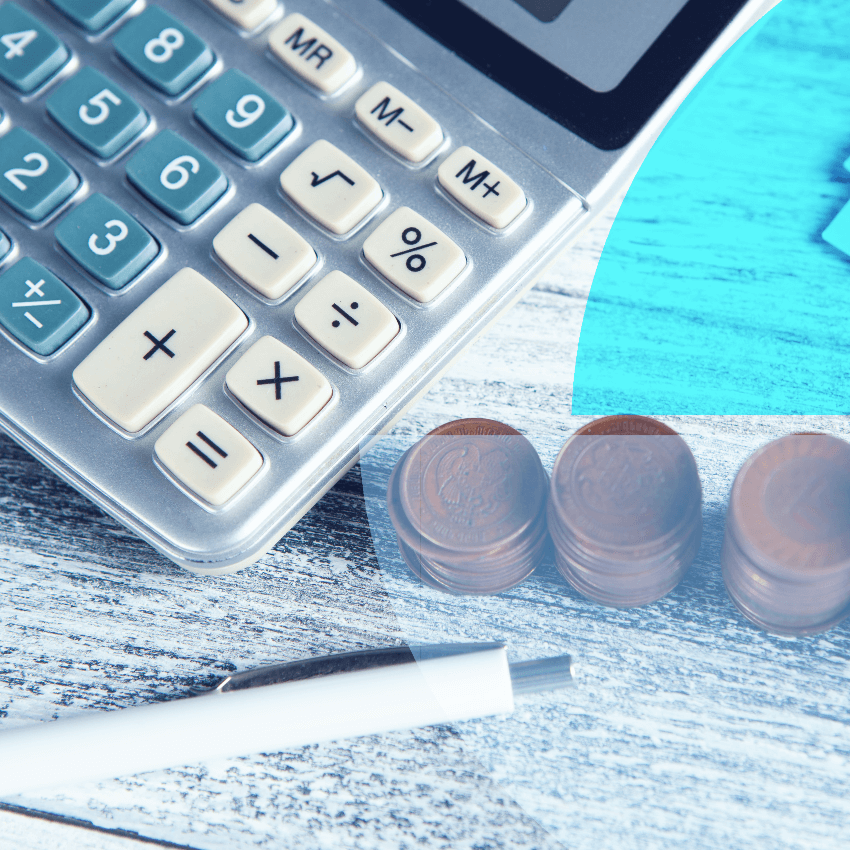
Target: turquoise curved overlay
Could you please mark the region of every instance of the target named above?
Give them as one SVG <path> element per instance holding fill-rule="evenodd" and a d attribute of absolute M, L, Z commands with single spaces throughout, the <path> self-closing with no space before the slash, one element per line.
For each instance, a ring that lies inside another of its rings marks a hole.
<path fill-rule="evenodd" d="M 850 407 L 850 205 L 850 172 L 843 166 L 850 153 L 850 4 L 844 0 L 782 0 L 700 83 L 655 144 L 628 193 L 609 236 L 592 285 L 578 346 L 572 414 L 844 414 Z"/>

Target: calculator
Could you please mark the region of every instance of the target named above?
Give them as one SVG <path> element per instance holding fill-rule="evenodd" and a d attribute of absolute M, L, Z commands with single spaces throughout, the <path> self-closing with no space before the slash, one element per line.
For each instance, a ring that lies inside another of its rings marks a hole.
<path fill-rule="evenodd" d="M 355 463 L 368 442 L 391 427 L 476 335 L 523 293 L 622 185 L 682 98 L 707 68 L 766 7 L 761 0 L 236 0 L 5 0 L 0 6 L 0 427 L 74 487 L 177 564 L 201 574 L 226 573 L 255 562 Z"/>

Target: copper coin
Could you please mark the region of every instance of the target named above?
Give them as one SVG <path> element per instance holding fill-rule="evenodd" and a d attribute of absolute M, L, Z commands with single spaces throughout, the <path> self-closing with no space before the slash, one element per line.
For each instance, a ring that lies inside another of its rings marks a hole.
<path fill-rule="evenodd" d="M 412 449 L 399 474 L 398 487 L 400 502 L 409 521 L 424 539 L 437 546 L 469 553 L 485 552 L 524 534 L 544 509 L 546 497 L 546 476 L 536 452 L 529 442 L 512 428 L 500 426 L 487 420 L 463 420 L 440 427 L 424 438 Z"/>
<path fill-rule="evenodd" d="M 554 464 L 548 509 L 549 530 L 556 549 L 556 565 L 567 580 L 583 594 L 603 604 L 619 607 L 647 604 L 662 597 L 676 586 L 699 550 L 702 533 L 702 492 L 695 460 L 684 440 L 671 428 L 649 417 L 613 416 L 587 424 L 566 442 Z"/>
<path fill-rule="evenodd" d="M 827 629 L 846 616 L 850 602 L 850 444 L 829 435 L 796 434 L 777 439 L 755 452 L 741 467 L 732 488 L 721 560 L 724 580 L 731 599 L 746 617 L 766 630 L 783 634 L 813 634 Z"/>
<path fill-rule="evenodd" d="M 551 500 L 553 509 L 570 532 L 592 544 L 632 551 L 637 546 L 649 546 L 678 531 L 701 501 L 701 489 L 695 460 L 686 443 L 677 435 L 630 434 L 575 435 L 567 441 L 556 459 L 551 482 Z"/>

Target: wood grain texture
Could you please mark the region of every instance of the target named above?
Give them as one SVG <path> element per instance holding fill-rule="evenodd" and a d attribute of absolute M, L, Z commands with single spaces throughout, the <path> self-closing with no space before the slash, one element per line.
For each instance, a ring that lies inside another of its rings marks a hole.
<path fill-rule="evenodd" d="M 233 576 L 203 579 L 177 569 L 57 480 L 14 444 L 0 437 L 0 728 L 185 695 L 233 670 L 322 653 L 417 640 L 506 639 L 513 659 L 572 651 L 577 660 L 578 687 L 560 694 L 523 698 L 513 716 L 344 741 L 125 778 L 8 802 L 195 848 L 594 848 L 842 848 L 849 820 L 850 629 L 846 623 L 823 636 L 803 640 L 771 637 L 746 623 L 726 597 L 718 567 L 726 498 L 735 473 L 750 451 L 773 436 L 806 428 L 850 436 L 844 419 L 792 417 L 694 417 L 670 419 L 695 451 L 705 490 L 705 538 L 699 558 L 676 591 L 654 605 L 625 612 L 602 608 L 577 596 L 548 562 L 528 582 L 498 597 L 452 598 L 421 587 L 399 563 L 379 488 L 398 452 L 424 432 L 448 419 L 478 415 L 502 420 L 528 433 L 548 469 L 566 436 L 587 420 L 569 416 L 571 378 L 584 301 L 607 228 L 603 220 L 529 294 L 465 355 L 361 465 L 344 478 L 258 565 Z M 111 850 L 110 837 L 91 832 L 89 847 Z M 14 848 L 42 847 L 18 833 Z"/>

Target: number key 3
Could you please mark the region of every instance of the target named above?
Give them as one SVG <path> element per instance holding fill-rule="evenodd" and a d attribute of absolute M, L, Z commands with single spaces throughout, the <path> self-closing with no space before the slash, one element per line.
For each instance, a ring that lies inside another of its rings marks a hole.
<path fill-rule="evenodd" d="M 16 127 L 0 139 L 0 167 L 12 166 L 3 171 L 0 181 L 0 197 L 15 210 L 31 221 L 40 221 L 56 210 L 79 187 L 79 177 L 62 158 L 26 130 Z"/>
<path fill-rule="evenodd" d="M 101 194 L 94 194 L 73 210 L 57 227 L 55 233 L 58 243 L 76 262 L 95 278 L 112 289 L 119 289 L 125 286 L 151 262 L 158 252 L 158 245 L 150 233 L 133 218 L 113 202 Z"/>
<path fill-rule="evenodd" d="M 46 102 L 47 113 L 73 138 L 97 156 L 106 159 L 111 158 L 138 136 L 147 124 L 148 117 L 139 105 L 122 89 L 96 70 L 86 67 L 59 87 Z"/>

